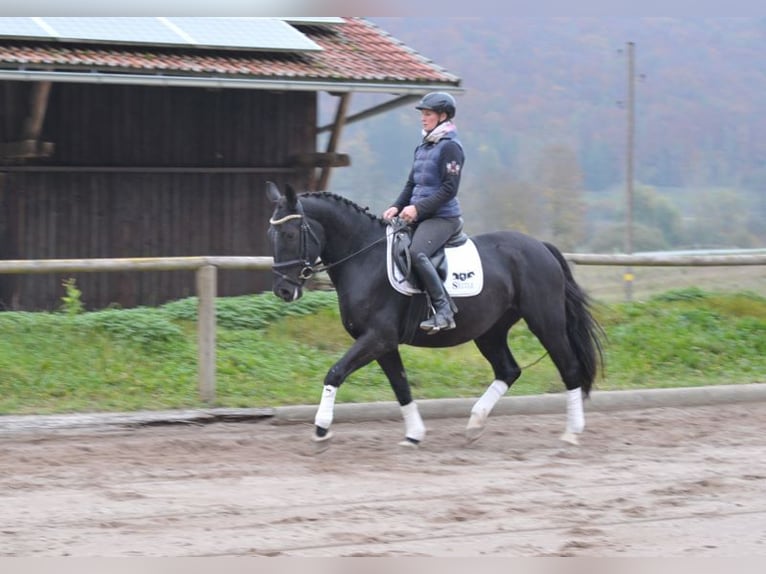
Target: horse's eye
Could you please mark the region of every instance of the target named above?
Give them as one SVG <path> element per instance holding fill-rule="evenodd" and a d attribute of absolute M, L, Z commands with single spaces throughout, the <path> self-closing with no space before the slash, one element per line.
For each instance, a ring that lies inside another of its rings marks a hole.
<path fill-rule="evenodd" d="M 293 231 L 286 231 L 284 235 L 287 240 L 294 240 L 296 236 L 296 233 Z"/>

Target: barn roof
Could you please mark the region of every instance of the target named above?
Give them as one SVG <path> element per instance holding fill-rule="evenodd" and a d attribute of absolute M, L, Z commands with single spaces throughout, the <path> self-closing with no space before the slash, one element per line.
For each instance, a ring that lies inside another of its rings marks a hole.
<path fill-rule="evenodd" d="M 320 48 L 311 50 L 254 50 L 195 46 L 187 47 L 171 47 L 159 45 L 79 41 L 63 41 L 59 38 L 29 38 L 6 34 L 7 27 L 0 31 L 0 80 L 40 80 L 101 83 L 173 85 L 343 92 L 357 91 L 414 95 L 435 89 L 460 91 L 460 79 L 407 46 L 364 18 L 338 18 L 332 25 L 298 19 L 287 21 L 291 26 Z"/>

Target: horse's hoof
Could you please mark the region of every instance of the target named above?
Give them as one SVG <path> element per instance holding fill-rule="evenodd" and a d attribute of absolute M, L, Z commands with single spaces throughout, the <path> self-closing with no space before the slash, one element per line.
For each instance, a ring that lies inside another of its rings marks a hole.
<path fill-rule="evenodd" d="M 471 443 L 476 441 L 484 434 L 486 427 L 487 417 L 483 417 L 474 413 L 473 412 L 465 429 L 465 436 L 468 442 Z"/>
<path fill-rule="evenodd" d="M 398 445 L 404 447 L 416 449 L 419 448 L 420 442 L 419 440 L 407 437 L 405 439 L 399 442 Z"/>
<path fill-rule="evenodd" d="M 474 426 L 465 428 L 465 437 L 468 443 L 472 443 L 478 440 L 484 433 L 486 429 L 486 426 Z"/>
<path fill-rule="evenodd" d="M 560 440 L 569 444 L 577 446 L 579 445 L 579 440 L 577 434 L 567 431 L 561 435 Z"/>
<path fill-rule="evenodd" d="M 329 448 L 331 444 L 331 440 L 334 435 L 330 430 L 323 436 L 314 435 L 312 439 L 313 441 L 315 454 L 319 454 L 325 451 Z"/>

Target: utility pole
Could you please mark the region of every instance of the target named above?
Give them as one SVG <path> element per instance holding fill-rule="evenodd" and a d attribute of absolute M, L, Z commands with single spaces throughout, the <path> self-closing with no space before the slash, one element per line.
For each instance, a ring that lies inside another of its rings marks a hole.
<path fill-rule="evenodd" d="M 634 54 L 635 46 L 633 42 L 627 42 L 627 63 L 628 67 L 627 82 L 627 113 L 626 148 L 626 210 L 624 244 L 625 253 L 629 255 L 633 254 L 633 199 L 634 169 L 634 124 L 635 102 L 635 73 Z M 630 301 L 632 297 L 634 275 L 631 267 L 627 266 L 623 275 L 625 300 Z"/>

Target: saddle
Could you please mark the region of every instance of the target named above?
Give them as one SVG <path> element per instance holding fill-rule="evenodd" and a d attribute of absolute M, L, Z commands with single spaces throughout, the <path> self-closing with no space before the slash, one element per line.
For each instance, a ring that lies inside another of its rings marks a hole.
<path fill-rule="evenodd" d="M 414 284 L 417 284 L 417 278 L 412 272 L 412 266 L 410 248 L 414 229 L 398 217 L 392 220 L 391 256 L 393 263 L 398 269 L 402 277 Z M 449 247 L 457 247 L 467 243 L 468 237 L 463 230 L 463 221 L 461 217 L 459 227 L 450 237 L 445 244 L 430 257 L 432 263 L 442 281 L 447 280 L 448 267 L 445 249 Z"/>
<path fill-rule="evenodd" d="M 407 318 L 400 326 L 400 343 L 410 343 L 420 331 L 418 327 L 421 320 L 427 317 L 431 306 L 427 297 L 412 270 L 410 250 L 413 229 L 398 218 L 393 219 L 387 231 L 387 274 L 390 285 L 397 291 L 409 297 Z M 445 244 L 430 258 L 450 297 L 471 297 L 479 294 L 483 287 L 483 274 L 480 256 L 475 244 L 464 232 L 461 219 L 461 225 Z"/>

